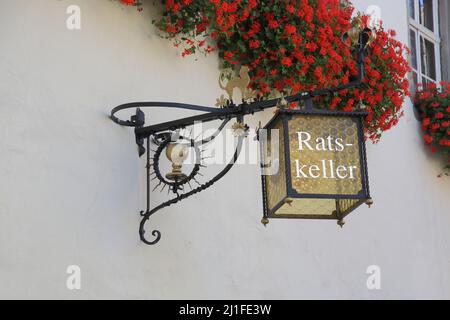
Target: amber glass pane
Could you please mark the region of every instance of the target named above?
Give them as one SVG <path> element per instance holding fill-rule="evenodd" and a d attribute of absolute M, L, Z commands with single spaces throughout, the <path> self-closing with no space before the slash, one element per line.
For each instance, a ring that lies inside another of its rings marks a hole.
<path fill-rule="evenodd" d="M 360 200 L 355 200 L 347 199 L 345 200 L 338 200 L 337 203 L 337 208 L 340 214 L 341 213 L 346 213 L 351 210 L 360 203 Z"/>
<path fill-rule="evenodd" d="M 268 129 L 267 134 L 266 154 L 265 158 L 271 161 L 264 161 L 269 165 L 274 165 L 274 162 L 278 162 L 279 166 L 279 170 L 274 174 L 268 175 L 265 177 L 266 181 L 267 199 L 268 207 L 270 211 L 284 199 L 287 197 L 286 173 L 285 158 L 284 135 L 283 125 L 281 120 L 278 120 L 272 127 Z M 276 136 L 274 132 L 278 133 L 279 152 L 277 156 L 272 150 L 272 138 Z"/>
<path fill-rule="evenodd" d="M 292 186 L 295 191 L 300 194 L 345 195 L 358 195 L 362 190 L 362 184 L 360 154 L 360 148 L 358 136 L 358 124 L 357 119 L 349 117 L 319 116 L 314 115 L 295 115 L 288 121 Z"/>
<path fill-rule="evenodd" d="M 276 217 L 290 218 L 319 219 L 337 219 L 336 210 L 336 200 L 332 199 L 292 199 L 292 203 L 287 203 L 282 206 L 275 214 Z"/>

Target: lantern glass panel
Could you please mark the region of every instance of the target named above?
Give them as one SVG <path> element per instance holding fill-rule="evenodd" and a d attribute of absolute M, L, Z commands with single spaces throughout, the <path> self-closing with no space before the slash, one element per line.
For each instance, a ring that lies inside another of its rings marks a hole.
<path fill-rule="evenodd" d="M 303 116 L 294 116 L 288 121 L 290 154 L 291 160 L 291 175 L 292 187 L 298 194 L 306 194 L 355 195 L 361 192 L 362 188 L 360 155 L 359 151 L 358 126 L 357 119 L 349 117 L 335 117 L 315 115 L 305 115 Z"/>
<path fill-rule="evenodd" d="M 283 121 L 279 118 L 271 129 L 267 131 L 267 145 L 265 157 L 268 166 L 273 167 L 278 167 L 278 169 L 265 176 L 266 184 L 268 207 L 272 210 L 282 201 L 286 198 L 287 194 L 286 173 L 285 154 L 284 132 Z M 272 150 L 273 147 L 279 148 L 279 153 L 277 156 L 276 150 Z"/>
<path fill-rule="evenodd" d="M 320 219 L 320 218 L 327 219 L 325 218 L 333 219 L 337 216 L 333 213 L 336 209 L 336 201 L 332 199 L 289 199 L 288 203 L 286 203 L 278 210 L 274 213 L 276 217 L 277 216 L 287 218 L 300 216 L 305 219 L 309 218 L 313 218 Z"/>

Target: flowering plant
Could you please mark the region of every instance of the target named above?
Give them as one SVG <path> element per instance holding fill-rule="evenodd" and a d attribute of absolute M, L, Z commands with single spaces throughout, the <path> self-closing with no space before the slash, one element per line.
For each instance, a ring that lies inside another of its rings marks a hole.
<path fill-rule="evenodd" d="M 140 6 L 143 4 L 140 1 L 136 0 L 120 0 L 121 3 L 128 6 Z"/>
<path fill-rule="evenodd" d="M 450 83 L 441 82 L 441 88 L 439 88 L 433 83 L 429 84 L 424 88 L 420 86 L 415 99 L 415 104 L 418 109 L 419 110 L 422 122 L 422 129 L 424 133 L 424 141 L 431 149 L 434 154 L 438 152 L 442 153 L 447 163 L 444 174 L 449 175 L 450 171 Z"/>
<path fill-rule="evenodd" d="M 251 88 L 261 95 L 268 96 L 277 91 L 289 94 L 335 86 L 349 83 L 358 73 L 357 66 L 349 44 L 342 41 L 342 35 L 354 26 L 362 29 L 368 25 L 368 17 L 359 15 L 352 19 L 354 9 L 348 0 L 165 0 L 162 18 L 154 22 L 167 38 L 172 40 L 177 47 L 182 47 L 182 56 L 185 57 L 199 52 L 206 54 L 217 51 L 225 69 L 243 64 L 249 68 L 251 77 Z M 349 111 L 364 109 L 369 113 L 366 122 L 366 136 L 376 142 L 380 139 L 383 132 L 396 125 L 402 115 L 403 102 L 408 93 L 409 84 L 406 76 L 410 69 L 404 54 L 407 48 L 395 39 L 395 32 L 391 30 L 385 31 L 381 25 L 376 31 L 376 40 L 370 45 L 365 63 L 366 69 L 366 78 L 363 88 L 344 90 L 332 96 L 316 100 L 316 106 L 325 108 Z"/>

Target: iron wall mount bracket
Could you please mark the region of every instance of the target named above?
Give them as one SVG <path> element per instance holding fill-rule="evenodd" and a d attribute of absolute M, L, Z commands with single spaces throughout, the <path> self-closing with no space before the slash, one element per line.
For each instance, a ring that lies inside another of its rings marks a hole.
<path fill-rule="evenodd" d="M 321 89 L 310 92 L 304 92 L 286 97 L 267 100 L 256 99 L 253 103 L 243 102 L 237 106 L 232 102 L 223 108 L 214 108 L 189 104 L 165 102 L 136 102 L 124 104 L 116 107 L 111 111 L 111 120 L 119 125 L 134 128 L 136 143 L 138 147 L 138 152 L 140 157 L 147 153 L 147 209 L 141 212 L 141 220 L 139 234 L 142 242 L 148 245 L 153 245 L 159 242 L 162 234 L 157 230 L 152 231 L 155 240 L 149 241 L 145 236 L 145 225 L 152 215 L 161 210 L 207 189 L 220 180 L 231 170 L 239 156 L 242 148 L 244 137 L 239 137 L 233 158 L 221 172 L 204 184 L 199 183 L 192 174 L 184 180 L 168 183 L 158 175 L 152 179 L 151 175 L 159 170 L 159 157 L 163 154 L 162 150 L 170 144 L 173 132 L 193 125 L 198 122 L 207 122 L 221 120 L 222 124 L 218 129 L 217 133 L 206 139 L 198 141 L 185 137 L 177 137 L 185 140 L 190 147 L 195 148 L 202 144 L 212 142 L 224 128 L 229 121 L 236 119 L 237 123 L 243 124 L 245 116 L 254 114 L 279 105 L 282 100 L 286 103 L 305 101 L 305 112 L 314 113 L 313 98 L 323 96 L 330 95 L 343 90 L 358 87 L 364 84 L 365 70 L 364 65 L 366 54 L 366 49 L 371 39 L 370 30 L 366 29 L 359 33 L 359 41 L 355 49 L 356 59 L 358 70 L 358 77 L 349 83 L 330 88 Z M 166 108 L 187 110 L 202 112 L 202 114 L 172 121 L 146 126 L 146 118 L 142 108 Z M 150 198 L 152 190 L 150 190 L 150 180 L 159 179 L 159 185 L 164 185 L 163 190 L 166 187 L 175 194 L 175 197 L 153 208 L 150 207 Z M 117 117 L 117 113 L 129 109 L 136 109 L 136 113 L 127 120 L 122 120 Z M 151 144 L 152 140 L 159 146 L 154 158 L 151 157 Z M 179 193 L 187 184 L 192 188 L 189 192 Z M 194 188 L 190 185 L 190 181 L 195 181 L 199 186 Z M 155 171 L 152 174 L 152 167 Z M 196 166 L 201 166 L 198 162 Z M 320 113 L 325 112 L 321 109 Z"/>

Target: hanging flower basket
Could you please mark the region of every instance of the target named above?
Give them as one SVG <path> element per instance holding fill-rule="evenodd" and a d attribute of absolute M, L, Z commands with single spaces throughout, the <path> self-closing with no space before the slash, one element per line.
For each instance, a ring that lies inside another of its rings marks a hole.
<path fill-rule="evenodd" d="M 442 175 L 450 175 L 450 83 L 441 82 L 441 88 L 437 87 L 436 84 L 432 83 L 424 87 L 421 85 L 418 90 L 415 100 L 415 107 L 419 110 L 422 123 L 422 129 L 424 133 L 424 141 L 430 148 L 433 153 L 438 153 L 442 154 L 447 164 Z"/>

